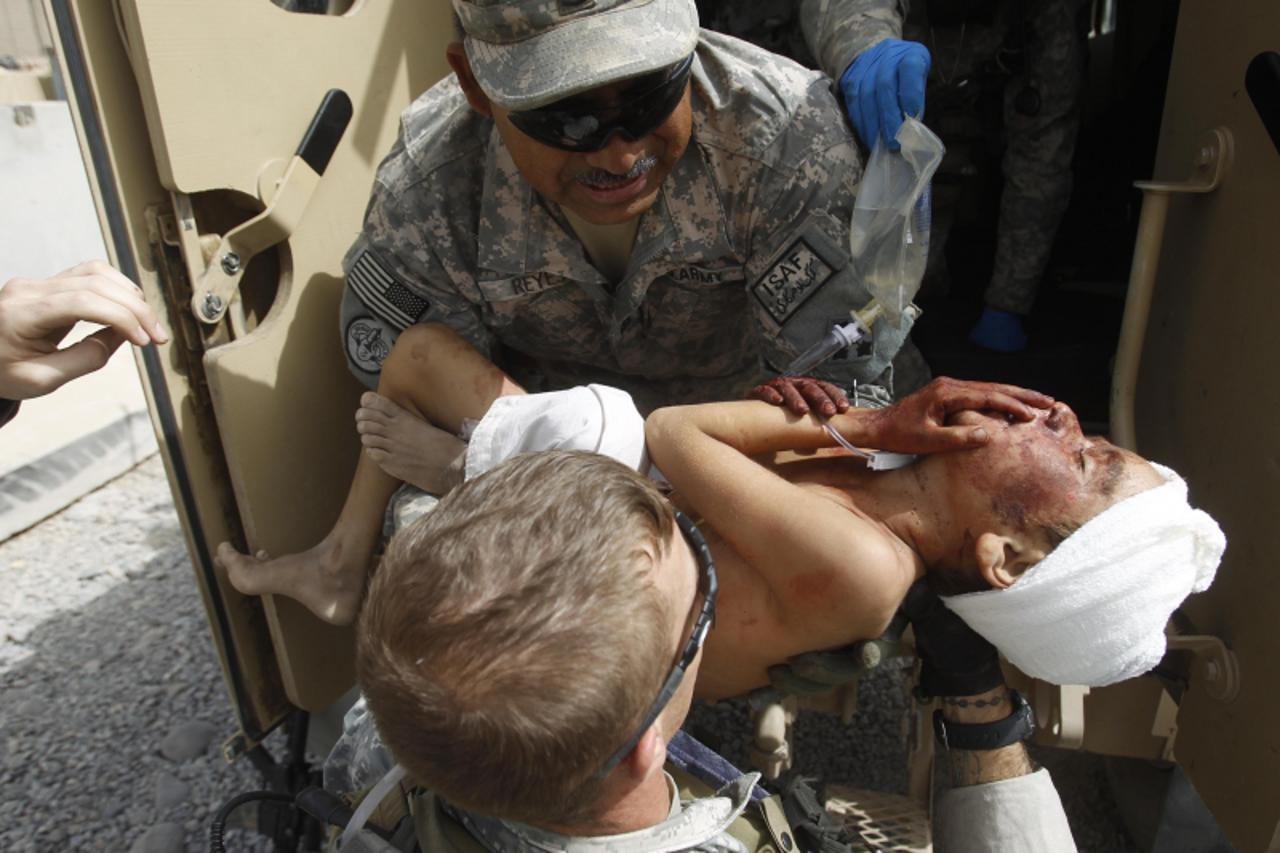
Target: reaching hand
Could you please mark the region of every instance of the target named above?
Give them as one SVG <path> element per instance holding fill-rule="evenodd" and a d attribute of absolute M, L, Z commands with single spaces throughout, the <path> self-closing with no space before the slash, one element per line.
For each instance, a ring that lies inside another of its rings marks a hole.
<path fill-rule="evenodd" d="M 923 663 L 920 686 L 928 696 L 973 696 L 993 689 L 1004 683 L 998 655 L 994 646 L 974 631 L 956 614 L 950 610 L 932 590 L 924 578 L 910 586 L 901 609 L 913 626 L 917 651 Z"/>
<path fill-rule="evenodd" d="M 67 382 L 103 367 L 113 352 L 126 340 L 138 346 L 170 340 L 135 283 L 103 261 L 90 261 L 45 280 L 11 279 L 0 291 L 0 397 L 19 401 L 49 393 Z M 101 324 L 105 327 L 65 349 L 57 348 L 78 320 Z"/>
<path fill-rule="evenodd" d="M 872 447 L 899 452 L 923 454 L 968 449 L 985 445 L 991 436 L 983 426 L 949 424 L 950 416 L 962 411 L 987 411 L 1025 422 L 1033 419 L 1037 409 L 1046 409 L 1053 405 L 1053 398 L 1035 391 L 1010 385 L 959 380 L 942 377 L 933 380 L 929 385 L 885 408 L 868 413 L 874 418 Z"/>
<path fill-rule="evenodd" d="M 893 152 L 901 148 L 895 138 L 905 115 L 920 117 L 924 111 L 926 82 L 931 64 L 931 57 L 927 48 L 920 43 L 887 38 L 860 54 L 843 73 L 839 82 L 848 114 L 863 143 L 873 149 L 879 135 Z"/>
<path fill-rule="evenodd" d="M 756 386 L 748 392 L 747 397 L 760 400 L 773 405 L 779 405 L 796 415 L 807 415 L 811 408 L 826 417 L 847 411 L 850 405 L 844 391 L 832 383 L 809 377 L 778 377 Z"/>

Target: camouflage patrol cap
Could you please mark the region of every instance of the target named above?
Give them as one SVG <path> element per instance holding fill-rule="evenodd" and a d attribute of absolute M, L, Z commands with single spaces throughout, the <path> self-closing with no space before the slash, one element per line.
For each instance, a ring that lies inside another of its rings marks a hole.
<path fill-rule="evenodd" d="M 693 52 L 699 34 L 695 0 L 451 0 L 466 34 L 464 45 L 474 75 L 488 97 L 503 108 L 514 110 L 532 109 L 613 82 L 673 65 Z"/>

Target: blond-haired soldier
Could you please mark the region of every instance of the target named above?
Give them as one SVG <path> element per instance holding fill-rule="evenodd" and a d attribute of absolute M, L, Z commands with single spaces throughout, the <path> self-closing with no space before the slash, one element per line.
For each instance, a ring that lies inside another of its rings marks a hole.
<path fill-rule="evenodd" d="M 359 679 L 382 738 L 420 786 L 413 794 L 417 841 L 423 851 L 533 853 L 540 851 L 678 851 L 849 850 L 830 837 L 822 841 L 777 818 L 782 809 L 763 806 L 758 774 L 741 774 L 680 730 L 692 700 L 718 587 L 714 558 L 697 528 L 664 500 L 650 481 L 608 457 L 571 450 L 522 455 L 455 489 L 437 508 L 395 539 L 374 578 L 357 629 Z M 1061 805 L 1045 770 L 1035 772 L 1020 741 L 972 752 L 953 749 L 952 790 L 945 795 L 939 849 L 962 851 L 1034 850 L 1057 853 L 1074 849 Z M 982 729 L 1010 712 L 988 689 L 946 705 L 949 724 Z"/>

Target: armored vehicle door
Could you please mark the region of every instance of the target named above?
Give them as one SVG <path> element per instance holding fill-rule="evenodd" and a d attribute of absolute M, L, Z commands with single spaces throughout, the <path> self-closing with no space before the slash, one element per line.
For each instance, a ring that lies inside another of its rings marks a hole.
<path fill-rule="evenodd" d="M 1221 177 L 1211 192 L 1171 192 L 1161 248 L 1140 246 L 1134 265 L 1158 261 L 1136 394 L 1136 444 L 1141 453 L 1174 466 L 1186 475 L 1195 501 L 1218 519 L 1228 538 L 1228 549 L 1213 588 L 1187 601 L 1182 633 L 1204 639 L 1184 641 L 1190 660 L 1190 686 L 1181 698 L 1173 755 L 1188 773 L 1235 846 L 1242 850 L 1275 849 L 1280 818 L 1280 733 L 1274 725 L 1276 685 L 1280 683 L 1280 639 L 1274 615 L 1280 611 L 1280 588 L 1275 573 L 1280 551 L 1280 390 L 1274 321 L 1280 313 L 1280 119 L 1280 4 L 1267 0 L 1224 4 L 1185 0 L 1181 6 L 1154 177 L 1158 181 L 1203 183 L 1212 172 Z"/>
<path fill-rule="evenodd" d="M 175 341 L 141 356 L 154 421 L 245 746 L 256 741 L 296 707 L 311 710 L 327 707 L 353 683 L 350 632 L 323 624 L 290 599 L 244 599 L 210 559 L 218 541 L 280 554 L 314 544 L 335 520 L 359 451 L 351 421 L 360 389 L 345 367 L 337 324 L 342 255 L 357 235 L 376 167 L 395 139 L 400 111 L 448 70 L 443 57 L 451 32 L 448 3 L 280 0 L 282 4 L 320 8 L 314 13 L 294 12 L 266 0 L 49 0 L 46 10 L 55 28 L 112 260 L 143 286 L 152 305 L 163 306 Z"/>
<path fill-rule="evenodd" d="M 1041 726 L 1037 740 L 1109 754 L 1178 761 L 1234 844 L 1241 850 L 1280 850 L 1280 733 L 1272 723 L 1276 685 L 1280 683 L 1280 636 L 1274 624 L 1280 603 L 1275 564 L 1280 555 L 1280 387 L 1272 321 L 1280 315 L 1280 291 L 1275 282 L 1280 263 L 1280 34 L 1280 5 L 1271 0 L 1221 4 L 1182 0 L 1153 179 L 1138 185 L 1145 195 L 1112 391 L 1112 438 L 1184 473 L 1195 503 L 1219 520 L 1229 544 L 1213 587 L 1187 601 L 1171 622 L 1170 651 L 1158 671 L 1162 678 L 1140 678 L 1097 690 L 1028 684 Z"/>

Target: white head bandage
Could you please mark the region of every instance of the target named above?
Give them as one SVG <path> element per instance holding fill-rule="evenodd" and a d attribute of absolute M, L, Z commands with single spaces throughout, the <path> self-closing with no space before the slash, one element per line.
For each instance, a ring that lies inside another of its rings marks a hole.
<path fill-rule="evenodd" d="M 946 604 L 1024 673 L 1051 683 L 1102 686 L 1142 674 L 1159 662 L 1165 651 L 1164 628 L 1173 610 L 1191 593 L 1204 591 L 1212 582 L 1227 541 L 1213 518 L 1188 504 L 1186 484 L 1173 470 L 1154 464 L 1166 483 L 1122 500 L 1085 523 L 1041 561 L 1026 571 L 1011 587 L 942 598 Z"/>

